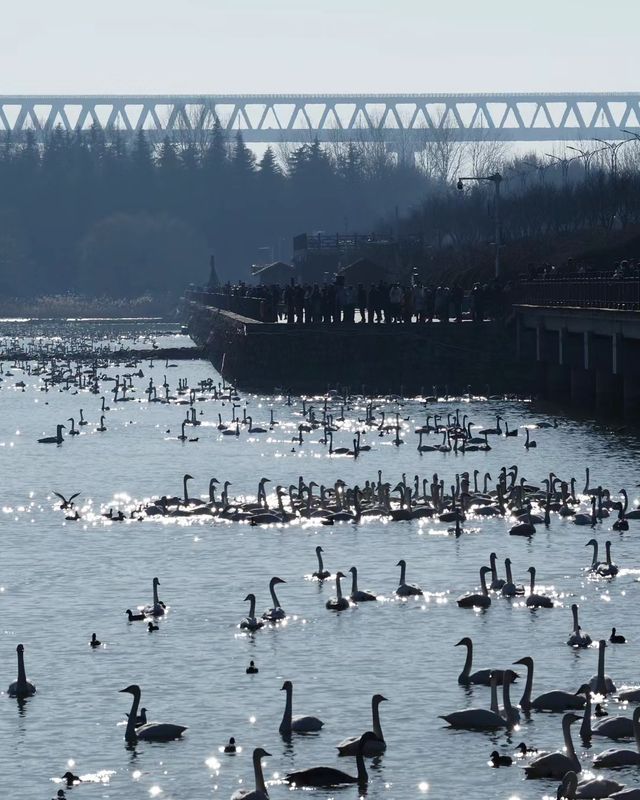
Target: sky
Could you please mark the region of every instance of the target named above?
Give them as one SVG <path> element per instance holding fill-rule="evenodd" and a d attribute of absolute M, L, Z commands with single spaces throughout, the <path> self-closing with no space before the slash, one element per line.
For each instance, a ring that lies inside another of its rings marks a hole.
<path fill-rule="evenodd" d="M 617 0 L 610 4 L 596 0 L 324 0 L 50 0 L 3 0 L 0 21 L 0 94 L 188 94 L 267 93 L 386 93 L 570 91 L 638 91 L 640 10 L 639 0 Z"/>

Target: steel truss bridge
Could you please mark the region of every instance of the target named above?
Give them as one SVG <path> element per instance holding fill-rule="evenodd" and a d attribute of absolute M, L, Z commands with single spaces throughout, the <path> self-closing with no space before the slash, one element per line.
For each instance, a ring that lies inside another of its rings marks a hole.
<path fill-rule="evenodd" d="M 22 139 L 30 128 L 41 142 L 57 126 L 69 132 L 97 126 L 130 138 L 143 129 L 153 143 L 168 139 L 184 143 L 209 136 L 216 121 L 231 135 L 240 129 L 246 143 L 306 143 L 316 138 L 322 142 L 383 142 L 393 149 L 419 150 L 446 137 L 448 141 L 536 142 L 623 138 L 621 128 L 640 133 L 640 93 L 539 94 L 275 95 L 232 95 L 0 96 L 0 134 Z"/>

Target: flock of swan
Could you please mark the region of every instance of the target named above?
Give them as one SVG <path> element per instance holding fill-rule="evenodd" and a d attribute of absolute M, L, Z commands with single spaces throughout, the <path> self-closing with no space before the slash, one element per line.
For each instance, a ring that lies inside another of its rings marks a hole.
<path fill-rule="evenodd" d="M 585 528 L 591 538 L 579 540 L 589 553 L 579 571 L 593 581 L 612 582 L 619 573 L 611 538 L 600 544 L 596 534 L 628 531 L 633 520 L 640 519 L 640 509 L 630 509 L 626 491 L 591 484 L 589 468 L 583 481 L 551 472 L 533 484 L 513 464 L 495 473 L 460 469 L 449 481 L 439 475 L 402 475 L 390 481 L 381 469 L 350 485 L 340 477 L 327 484 L 301 475 L 296 483 L 275 483 L 262 476 L 254 493 L 232 495 L 232 483 L 214 475 L 201 485 L 203 493 L 193 494 L 194 476 L 184 473 L 180 493 L 169 491 L 101 513 L 106 522 L 180 519 L 272 526 L 304 525 L 359 525 L 371 520 L 394 522 L 429 521 L 456 537 L 481 531 L 484 518 L 504 519 L 506 534 L 532 541 L 539 530 Z M 278 422 L 275 406 L 262 421 L 232 387 L 206 379 L 190 387 L 187 380 L 154 382 L 138 362 L 122 362 L 123 372 L 111 378 L 108 353 L 76 362 L 58 352 L 0 368 L 2 387 L 24 390 L 27 375 L 44 392 L 90 393 L 97 397 L 95 410 L 86 406 L 37 442 L 60 447 L 92 432 L 109 435 L 111 410 L 131 401 L 184 407 L 185 416 L 165 433 L 185 445 L 214 438 L 227 441 L 280 434 L 279 442 L 296 452 L 310 443 L 322 445 L 330 457 L 358 460 L 383 444 L 398 447 L 414 441 L 418 457 L 428 453 L 458 456 L 497 449 L 515 437 L 524 452 L 538 446 L 533 431 L 557 428 L 557 422 L 535 422 L 519 431 L 498 415 L 494 426 L 482 428 L 459 409 L 443 415 L 425 413 L 438 401 L 438 393 L 424 397 L 425 420 L 414 428 L 403 414 L 401 398 L 355 398 L 335 393 L 312 400 L 283 397 L 280 404 L 297 417 L 295 425 Z M 557 798 L 613 798 L 640 800 L 640 788 L 627 788 L 611 776 L 580 780 L 583 767 L 598 771 L 640 766 L 640 705 L 630 714 L 610 714 L 608 709 L 640 702 L 640 686 L 621 687 L 606 671 L 606 649 L 626 644 L 616 626 L 591 638 L 580 622 L 585 610 L 572 602 L 571 615 L 557 595 L 536 586 L 545 564 L 519 566 L 491 551 L 485 564 L 477 564 L 478 585 L 454 599 L 458 607 L 489 615 L 497 604 L 519 603 L 542 614 L 567 612 L 567 646 L 594 652 L 594 672 L 579 685 L 561 687 L 537 695 L 534 691 L 534 656 L 537 675 L 544 670 L 544 659 L 531 652 L 505 664 L 495 653 L 496 664 L 474 671 L 474 641 L 467 635 L 455 644 L 466 652 L 458 684 L 488 690 L 486 703 L 441 715 L 446 725 L 470 735 L 487 731 L 510 736 L 528 719 L 528 738 L 534 736 L 537 714 L 558 714 L 558 751 L 543 753 L 522 743 L 513 758 L 495 749 L 489 759 L 494 768 L 521 764 L 527 778 L 557 782 Z M 363 794 L 369 781 L 367 759 L 383 757 L 387 747 L 380 720 L 380 705 L 387 699 L 379 693 L 371 695 L 371 728 L 335 743 L 339 756 L 355 759 L 355 766 L 344 770 L 332 765 L 314 766 L 285 773 L 280 782 L 295 788 L 323 788 L 356 785 Z M 410 558 L 389 563 L 399 570 L 397 585 L 390 583 L 386 595 L 361 589 L 356 565 L 332 572 L 325 567 L 323 546 L 315 548 L 317 565 L 309 577 L 317 582 L 335 581 L 335 594 L 324 602 L 327 612 L 347 613 L 362 602 L 374 606 L 384 596 L 408 602 L 427 593 L 410 572 Z M 141 705 L 143 686 L 131 684 L 119 689 L 131 698 L 124 736 L 126 743 L 176 741 L 189 729 L 183 724 L 153 721 Z M 269 607 L 259 614 L 256 593 L 240 593 L 237 600 L 250 604 L 237 629 L 257 639 L 265 628 L 277 628 L 289 617 L 277 594 L 286 598 L 286 580 L 274 575 L 268 580 Z M 320 717 L 293 714 L 293 681 L 283 681 L 283 718 L 272 729 L 286 740 L 298 734 L 323 735 Z M 153 578 L 151 603 L 124 611 L 123 622 L 157 631 L 169 609 L 159 596 L 160 580 Z M 266 783 L 262 760 L 271 757 L 267 749 L 258 746 L 252 752 L 253 788 L 234 791 L 233 800 L 266 800 L 278 791 L 278 781 Z M 8 695 L 22 701 L 37 695 L 34 683 L 27 679 L 24 646 L 17 646 L 18 679 L 9 686 Z M 78 506 L 81 492 L 54 492 L 56 508 L 72 523 L 91 513 Z M 609 740 L 613 746 L 600 750 L 587 764 L 575 749 L 575 723 L 583 742 Z M 82 782 L 69 771 L 63 776 L 68 790 Z M 88 645 L 100 649 L 101 641 L 94 632 Z M 206 417 L 202 402 L 220 410 Z M 246 673 L 259 672 L 252 660 Z M 235 752 L 233 738 L 224 750 Z M 474 616 L 460 610 L 461 621 Z M 625 739 L 634 742 L 634 747 L 621 746 Z"/>

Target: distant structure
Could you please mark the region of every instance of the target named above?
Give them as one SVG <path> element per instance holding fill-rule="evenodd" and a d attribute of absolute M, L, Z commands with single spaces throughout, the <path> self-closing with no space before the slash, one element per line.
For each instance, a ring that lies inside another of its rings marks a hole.
<path fill-rule="evenodd" d="M 277 261 L 269 265 L 252 268 L 252 278 L 257 281 L 260 285 L 271 285 L 275 284 L 284 285 L 288 284 L 295 275 L 295 270 L 292 266 L 281 261 Z"/>
<path fill-rule="evenodd" d="M 423 251 L 423 242 L 420 236 L 402 236 L 398 238 L 385 233 L 351 234 L 342 233 L 330 234 L 320 233 L 303 233 L 293 238 L 293 265 L 304 282 L 332 282 L 336 274 L 355 262 L 363 260 L 376 265 L 388 277 L 401 277 L 409 271 L 409 265 L 420 258 Z"/>
<path fill-rule="evenodd" d="M 599 138 L 607 140 L 622 139 L 621 128 L 640 133 L 640 93 L 562 93 L 460 94 L 416 94 L 230 95 L 12 96 L 0 96 L 0 137 L 4 131 L 19 141 L 30 128 L 41 141 L 59 124 L 68 133 L 96 126 L 130 139 L 141 129 L 156 144 L 168 138 L 176 142 L 195 140 L 210 133 L 217 119 L 228 134 L 241 130 L 246 143 L 307 143 L 316 138 L 321 142 L 383 142 L 396 151 L 417 151 L 446 135 L 448 141 L 547 142 Z"/>

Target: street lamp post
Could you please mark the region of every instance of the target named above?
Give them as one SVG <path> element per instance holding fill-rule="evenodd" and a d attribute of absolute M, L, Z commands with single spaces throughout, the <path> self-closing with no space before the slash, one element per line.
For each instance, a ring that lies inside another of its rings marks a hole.
<path fill-rule="evenodd" d="M 580 157 L 584 159 L 585 169 L 585 176 L 589 174 L 590 170 L 590 163 L 592 158 L 596 155 L 604 150 L 606 148 L 598 148 L 594 150 L 584 150 L 567 144 L 567 149 L 572 150 L 580 154 L 576 157 L 578 158 Z"/>
<path fill-rule="evenodd" d="M 549 158 L 554 160 L 560 163 L 562 172 L 563 182 L 567 182 L 569 167 L 570 163 L 581 156 L 577 156 L 569 158 L 565 156 L 561 157 L 553 154 L 544 154 Z"/>
<path fill-rule="evenodd" d="M 614 144 L 598 138 L 592 140 L 600 143 L 610 150 L 611 156 L 611 170 L 614 181 L 617 177 L 617 154 L 619 149 L 626 144 L 635 140 L 633 139 L 625 139 Z"/>
<path fill-rule="evenodd" d="M 500 250 L 501 246 L 501 227 L 500 204 L 500 185 L 503 179 L 500 173 L 497 172 L 492 175 L 486 176 L 481 176 L 459 177 L 457 183 L 457 190 L 463 191 L 463 182 L 467 181 L 486 182 L 491 182 L 494 187 L 494 210 L 495 232 L 495 279 L 501 278 Z"/>

